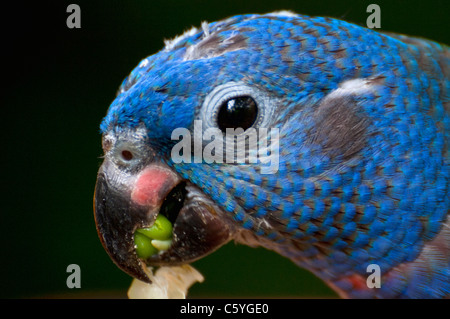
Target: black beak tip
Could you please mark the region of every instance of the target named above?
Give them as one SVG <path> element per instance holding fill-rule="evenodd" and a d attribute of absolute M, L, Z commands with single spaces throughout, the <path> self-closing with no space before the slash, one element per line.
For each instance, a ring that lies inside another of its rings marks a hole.
<path fill-rule="evenodd" d="M 117 256 L 114 256 L 110 254 L 111 257 L 118 267 L 131 276 L 139 280 L 150 284 L 151 282 L 145 270 L 144 271 L 145 264 L 136 256 L 129 256 L 127 260 L 122 262 L 118 261 L 117 260 Z"/>
<path fill-rule="evenodd" d="M 106 230 L 97 223 L 97 231 L 104 248 L 112 260 L 121 270 L 133 277 L 150 284 L 151 282 L 145 270 L 144 271 L 145 264 L 137 255 L 135 251 L 133 236 L 130 233 L 122 237 L 111 236 L 111 231 Z"/>
<path fill-rule="evenodd" d="M 145 212 L 138 211 L 134 210 L 134 214 L 129 212 L 135 207 L 130 207 L 129 200 L 123 193 L 117 191 L 109 185 L 104 173 L 100 172 L 98 175 L 94 198 L 94 212 L 96 227 L 101 243 L 112 260 L 118 267 L 128 274 L 144 282 L 151 283 L 150 279 L 144 269 L 145 263 L 139 259 L 135 251 L 134 236 L 134 231 L 144 220 Z"/>

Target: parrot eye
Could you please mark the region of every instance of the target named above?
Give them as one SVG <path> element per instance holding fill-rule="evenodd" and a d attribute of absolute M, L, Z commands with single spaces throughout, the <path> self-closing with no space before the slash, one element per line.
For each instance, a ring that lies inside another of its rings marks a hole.
<path fill-rule="evenodd" d="M 217 120 L 217 124 L 221 131 L 225 132 L 227 128 L 241 128 L 245 130 L 251 127 L 255 122 L 257 118 L 258 112 L 257 104 L 254 99 L 249 96 L 242 96 L 229 99 L 222 103 L 219 109 Z"/>
<path fill-rule="evenodd" d="M 243 129 L 244 133 L 251 128 L 269 127 L 273 119 L 272 115 L 276 107 L 276 99 L 266 92 L 255 86 L 250 86 L 244 83 L 231 81 L 216 87 L 205 97 L 198 119 L 202 120 L 204 130 L 211 128 L 217 129 L 226 134 L 226 128 L 234 130 Z"/>

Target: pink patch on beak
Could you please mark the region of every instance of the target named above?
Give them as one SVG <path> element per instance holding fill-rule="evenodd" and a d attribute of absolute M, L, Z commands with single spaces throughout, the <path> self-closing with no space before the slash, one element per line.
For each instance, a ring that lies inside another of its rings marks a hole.
<path fill-rule="evenodd" d="M 151 165 L 143 170 L 139 176 L 132 192 L 131 197 L 132 201 L 140 205 L 148 205 L 152 207 L 155 207 L 160 205 L 165 197 L 176 184 L 177 184 L 178 180 L 177 176 L 170 170 L 161 166 Z"/>

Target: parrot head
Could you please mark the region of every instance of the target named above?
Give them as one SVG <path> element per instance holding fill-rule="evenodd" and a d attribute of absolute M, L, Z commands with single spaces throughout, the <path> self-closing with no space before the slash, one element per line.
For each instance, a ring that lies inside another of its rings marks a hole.
<path fill-rule="evenodd" d="M 252 43 L 249 35 L 245 35 L 234 20 L 225 23 L 203 24 L 203 30 L 192 29 L 176 39 L 167 42 L 164 50 L 143 60 L 123 83 L 101 126 L 104 161 L 99 170 L 95 192 L 95 219 L 100 239 L 111 258 L 125 272 L 143 281 L 150 282 L 143 269 L 145 265 L 173 265 L 191 262 L 213 251 L 235 237 L 247 213 L 244 209 L 236 210 L 238 203 L 224 180 L 229 176 L 241 170 L 222 163 L 204 163 L 208 158 L 196 160 L 194 154 L 191 161 L 173 161 L 172 150 L 178 141 L 174 139 L 173 133 L 176 129 L 185 128 L 193 132 L 195 121 L 201 121 L 200 135 L 211 128 L 219 134 L 229 127 L 246 129 L 260 125 L 268 125 L 276 108 L 276 94 L 271 94 L 260 86 L 257 77 L 262 77 L 252 70 L 253 59 L 266 59 Z M 153 225 L 159 213 L 165 216 L 173 226 L 173 237 L 169 248 L 144 259 L 137 256 L 134 238 L 136 230 Z M 206 142 L 200 141 L 202 149 Z"/>
<path fill-rule="evenodd" d="M 101 241 L 113 261 L 125 272 L 141 280 L 150 282 L 143 268 L 147 265 L 172 265 L 188 263 L 207 255 L 232 239 L 254 246 L 264 243 L 265 247 L 271 248 L 271 243 L 286 241 L 277 225 L 284 225 L 283 218 L 292 216 L 298 208 L 294 202 L 281 200 L 301 187 L 287 175 L 290 170 L 300 167 L 305 174 L 315 165 L 312 155 L 315 149 L 307 132 L 315 126 L 308 119 L 315 105 L 342 77 L 341 73 L 316 67 L 329 62 L 314 56 L 307 50 L 317 39 L 306 36 L 298 42 L 288 43 L 291 17 L 273 14 L 264 16 L 244 15 L 209 24 L 203 22 L 201 30 L 194 28 L 166 43 L 165 48 L 158 53 L 143 60 L 123 82 L 101 125 L 104 160 L 99 170 L 94 197 L 95 220 Z M 137 230 L 153 225 L 159 213 L 163 215 L 173 224 L 173 237 L 169 248 L 149 257 L 141 258 L 136 254 L 134 235 Z M 226 143 L 246 135 L 249 131 L 256 132 L 256 142 L 252 144 L 245 139 L 244 147 L 248 147 L 240 163 L 235 160 L 227 161 L 226 154 L 236 155 L 239 149 Z M 173 133 L 182 127 L 193 137 L 183 151 L 183 160 L 174 160 L 173 151 L 181 137 Z M 217 133 L 212 140 L 218 143 L 214 152 L 204 153 L 208 140 L 203 137 L 209 132 Z M 278 155 L 276 169 L 270 173 L 264 172 L 271 155 Z M 279 140 L 271 140 L 271 135 L 258 129 L 280 129 Z M 316 163 L 326 164 L 328 160 L 326 154 L 320 153 Z M 289 151 L 288 146 L 294 144 L 303 146 L 295 152 Z M 303 151 L 310 157 L 302 163 L 298 162 Z M 249 161 L 251 154 L 257 160 Z M 285 144 L 286 150 L 278 154 Z"/>

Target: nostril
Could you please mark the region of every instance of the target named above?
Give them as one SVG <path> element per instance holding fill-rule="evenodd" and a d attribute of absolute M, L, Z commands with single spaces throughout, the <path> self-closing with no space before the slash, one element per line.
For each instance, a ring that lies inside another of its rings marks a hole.
<path fill-rule="evenodd" d="M 176 218 L 177 220 L 178 215 L 184 204 L 185 197 L 187 192 L 186 189 L 186 183 L 182 182 L 172 189 L 169 194 L 165 198 L 160 210 L 160 214 L 164 215 L 170 222 L 174 225 Z"/>
<path fill-rule="evenodd" d="M 133 158 L 134 157 L 132 152 L 128 150 L 123 150 L 121 153 L 122 159 L 126 161 L 131 161 Z"/>

